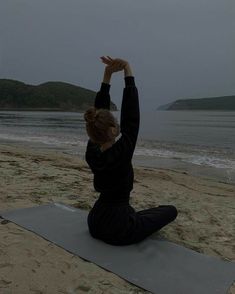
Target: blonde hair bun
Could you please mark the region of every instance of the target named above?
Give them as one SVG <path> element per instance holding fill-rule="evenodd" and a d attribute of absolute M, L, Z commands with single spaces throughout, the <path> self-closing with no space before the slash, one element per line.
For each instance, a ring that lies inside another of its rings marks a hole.
<path fill-rule="evenodd" d="M 96 109 L 95 107 L 92 107 L 87 110 L 86 111 L 84 114 L 84 118 L 87 123 L 91 123 L 95 122 L 97 114 Z"/>
<path fill-rule="evenodd" d="M 110 111 L 109 109 L 102 108 L 98 108 L 98 109 L 93 106 L 89 108 L 88 108 L 84 114 L 84 119 L 86 122 L 86 130 L 88 135 L 91 140 L 92 141 L 97 144 L 103 144 L 109 141 L 114 138 L 112 137 L 110 133 L 110 127 L 114 127 L 119 124 L 118 123 L 116 119 Z"/>

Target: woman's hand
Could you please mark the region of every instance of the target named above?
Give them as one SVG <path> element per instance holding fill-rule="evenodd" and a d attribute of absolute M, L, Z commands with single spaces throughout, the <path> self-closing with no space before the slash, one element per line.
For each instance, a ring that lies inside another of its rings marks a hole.
<path fill-rule="evenodd" d="M 110 73 L 111 73 L 124 70 L 125 68 L 128 64 L 128 62 L 122 59 L 116 58 L 117 59 L 112 59 L 109 55 L 108 58 L 107 58 L 103 56 L 99 58 L 101 58 L 103 63 L 107 64 L 107 67 L 106 65 L 105 70 Z"/>

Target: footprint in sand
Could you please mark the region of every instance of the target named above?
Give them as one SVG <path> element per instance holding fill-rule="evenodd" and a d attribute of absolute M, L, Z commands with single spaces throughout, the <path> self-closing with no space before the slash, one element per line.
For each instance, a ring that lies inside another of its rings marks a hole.
<path fill-rule="evenodd" d="M 24 238 L 23 232 L 18 233 L 20 232 L 18 232 L 10 231 L 7 233 L 15 235 L 23 235 Z"/>
<path fill-rule="evenodd" d="M 88 292 L 91 288 L 92 287 L 86 284 L 82 285 L 78 285 L 80 286 L 76 287 L 75 292 L 76 294 L 76 291 L 80 290 L 86 292 Z"/>
<path fill-rule="evenodd" d="M 7 263 L 2 263 L 1 265 L 0 263 L 0 268 L 4 268 L 8 267 L 13 268 L 13 264 Z"/>
<path fill-rule="evenodd" d="M 157 176 L 159 176 L 157 177 L 163 180 L 170 181 L 172 180 L 172 177 L 167 174 L 163 172 L 158 172 Z"/>
<path fill-rule="evenodd" d="M 47 254 L 47 251 L 42 249 L 40 249 L 40 251 L 43 257 L 44 256 Z"/>
<path fill-rule="evenodd" d="M 66 264 L 64 265 L 68 268 L 66 269 L 71 269 L 71 267 L 70 263 L 69 263 L 65 261 L 63 261 L 63 264 Z"/>
<path fill-rule="evenodd" d="M 0 287 L 3 286 L 1 287 L 5 287 L 12 283 L 12 281 L 4 279 L 1 279 L 0 282 Z"/>

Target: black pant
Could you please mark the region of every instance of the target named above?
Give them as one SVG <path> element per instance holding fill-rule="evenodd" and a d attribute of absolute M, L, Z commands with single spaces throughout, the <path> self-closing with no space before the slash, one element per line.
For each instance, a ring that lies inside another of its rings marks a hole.
<path fill-rule="evenodd" d="M 178 213 L 176 207 L 172 205 L 160 205 L 157 207 L 137 211 L 128 204 L 119 205 L 108 205 L 110 206 L 99 204 L 101 205 L 95 205 L 88 215 L 88 223 L 90 234 L 95 238 L 102 240 L 107 243 L 113 245 L 128 245 L 139 242 L 165 226 L 176 218 Z"/>

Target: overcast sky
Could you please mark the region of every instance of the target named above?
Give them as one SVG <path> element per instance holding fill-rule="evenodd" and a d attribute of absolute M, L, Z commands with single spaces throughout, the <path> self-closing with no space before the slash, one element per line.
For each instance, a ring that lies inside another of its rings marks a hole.
<path fill-rule="evenodd" d="M 100 61 L 100 56 L 108 55 L 114 58 L 122 58 L 129 61 L 132 68 L 139 94 L 141 109 L 144 113 L 158 106 L 180 98 L 194 98 L 218 96 L 235 94 L 235 2 L 231 0 L 169 0 L 153 1 L 127 0 L 123 1 L 105 0 L 94 1 L 88 0 L 0 0 L 0 78 L 16 79 L 29 84 L 38 84 L 48 81 L 65 81 L 97 92 L 102 81 L 105 65 Z M 123 73 L 119 72 L 112 75 L 110 92 L 112 101 L 120 108 L 124 84 Z"/>

